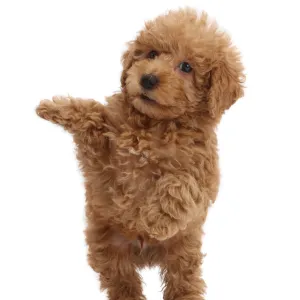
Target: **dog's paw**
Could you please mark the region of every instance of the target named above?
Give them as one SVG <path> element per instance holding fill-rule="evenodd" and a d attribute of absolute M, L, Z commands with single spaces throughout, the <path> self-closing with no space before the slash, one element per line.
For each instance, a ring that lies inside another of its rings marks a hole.
<path fill-rule="evenodd" d="M 170 216 L 161 211 L 158 207 L 153 207 L 145 207 L 141 210 L 142 218 L 141 217 L 142 222 L 142 226 L 143 230 L 147 232 L 151 238 L 158 240 L 165 240 L 170 238 L 176 234 L 180 229 L 179 223 L 174 219 Z"/>
<path fill-rule="evenodd" d="M 59 118 L 63 113 L 63 108 L 68 106 L 71 102 L 71 98 L 69 97 L 59 96 L 55 96 L 50 100 L 46 99 L 41 101 L 36 110 L 37 115 L 44 119 L 54 121 L 54 119 Z"/>
<path fill-rule="evenodd" d="M 55 103 L 52 102 L 54 101 L 48 100 L 42 100 L 38 106 L 37 105 L 36 111 L 37 115 L 42 118 L 50 121 L 53 110 L 55 110 Z"/>
<path fill-rule="evenodd" d="M 73 98 L 69 96 L 68 96 L 57 95 L 52 97 L 52 102 L 58 106 L 65 105 L 69 104 L 74 98 Z"/>
<path fill-rule="evenodd" d="M 149 236 L 154 239 L 161 241 L 163 241 L 169 239 L 178 233 L 179 229 L 176 223 L 173 222 L 169 223 L 169 221 L 166 225 L 159 223 L 160 224 L 156 224 L 149 229 Z"/>
<path fill-rule="evenodd" d="M 179 222 L 185 221 L 185 223 L 189 222 L 193 217 L 197 209 L 197 202 L 201 201 L 200 198 L 201 196 L 199 192 L 198 185 L 195 179 L 191 176 L 186 176 L 180 175 L 178 176 L 171 175 L 161 178 L 158 187 L 158 191 L 161 207 L 164 213 L 168 215 Z"/>

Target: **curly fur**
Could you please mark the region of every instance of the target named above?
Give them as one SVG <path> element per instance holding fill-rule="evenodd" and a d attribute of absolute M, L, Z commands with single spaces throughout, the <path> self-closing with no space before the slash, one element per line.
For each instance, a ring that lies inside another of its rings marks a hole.
<path fill-rule="evenodd" d="M 108 98 L 105 106 L 93 100 L 68 97 L 55 97 L 51 100 L 43 100 L 36 110 L 40 117 L 62 126 L 73 135 L 77 148 L 77 156 L 85 179 L 86 195 L 86 213 L 88 224 L 86 231 L 86 240 L 89 247 L 89 264 L 99 274 L 102 288 L 108 290 L 109 299 L 137 300 L 143 298 L 141 280 L 136 268 L 159 265 L 164 282 L 164 300 L 182 299 L 197 300 L 204 298 L 205 285 L 201 277 L 201 229 L 206 217 L 209 205 L 216 199 L 219 183 L 217 144 L 215 129 L 224 111 L 243 95 L 243 69 L 238 52 L 225 32 L 219 30 L 215 22 L 209 21 L 205 12 L 199 15 L 191 8 L 170 12 L 146 23 L 144 30 L 139 33 L 135 41 L 130 42 L 122 60 L 123 68 L 121 79 L 122 91 Z M 139 83 L 142 74 L 153 73 L 159 78 L 159 85 L 151 91 L 143 91 Z M 177 68 L 181 61 L 187 61 L 193 68 L 192 73 L 184 73 Z M 146 54 L 155 49 L 159 55 L 153 59 L 148 59 Z M 141 98 L 142 92 L 155 101 L 148 101 Z"/>

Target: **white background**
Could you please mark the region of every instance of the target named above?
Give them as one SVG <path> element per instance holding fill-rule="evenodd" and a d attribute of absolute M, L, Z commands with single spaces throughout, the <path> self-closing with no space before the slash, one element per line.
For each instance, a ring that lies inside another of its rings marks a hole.
<path fill-rule="evenodd" d="M 94 98 L 100 101 L 119 89 L 120 57 L 127 41 L 133 39 L 145 20 L 172 8 L 188 5 L 205 10 L 230 32 L 243 54 L 247 75 L 247 88 L 245 97 L 236 103 L 223 119 L 218 130 L 219 135 L 222 177 L 221 190 L 217 201 L 211 209 L 205 228 L 204 251 L 207 255 L 203 267 L 207 286 L 207 300 L 300 300 L 299 282 L 300 258 L 300 206 L 299 177 L 300 166 L 299 75 L 299 34 L 300 22 L 297 1 L 243 1 L 239 0 L 213 1 L 53 1 L 18 1 L 0 1 L 0 262 L 0 300 L 29 299 L 33 300 L 106 299 L 105 293 L 100 293 L 97 277 L 87 264 L 84 237 L 84 188 L 75 158 L 72 138 L 61 129 L 38 118 L 33 112 L 40 99 L 62 94 Z M 163 299 L 158 274 L 156 269 L 143 271 L 147 300 Z"/>

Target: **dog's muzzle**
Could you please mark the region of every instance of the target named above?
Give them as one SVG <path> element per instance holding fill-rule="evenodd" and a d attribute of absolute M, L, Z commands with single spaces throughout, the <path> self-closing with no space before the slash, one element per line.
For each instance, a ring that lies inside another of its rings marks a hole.
<path fill-rule="evenodd" d="M 158 85 L 159 81 L 158 77 L 152 74 L 145 74 L 141 76 L 140 84 L 144 89 L 149 90 L 153 89 L 154 88 Z"/>

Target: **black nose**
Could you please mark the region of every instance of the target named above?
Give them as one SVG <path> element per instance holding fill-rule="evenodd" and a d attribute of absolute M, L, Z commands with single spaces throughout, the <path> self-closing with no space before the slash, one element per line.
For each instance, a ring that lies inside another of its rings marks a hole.
<path fill-rule="evenodd" d="M 152 74 L 143 74 L 141 78 L 140 83 L 143 88 L 149 90 L 154 88 L 159 82 L 159 78 Z"/>

